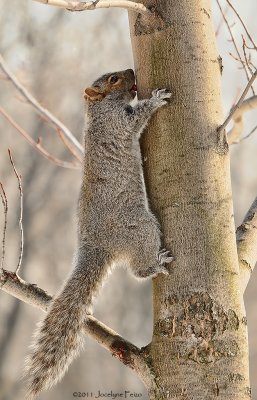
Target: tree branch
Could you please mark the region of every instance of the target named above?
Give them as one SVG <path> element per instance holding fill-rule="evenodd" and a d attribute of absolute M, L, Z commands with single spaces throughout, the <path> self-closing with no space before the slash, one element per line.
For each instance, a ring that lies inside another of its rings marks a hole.
<path fill-rule="evenodd" d="M 250 278 L 252 272 L 254 268 L 257 261 L 257 197 L 253 203 L 251 207 L 247 213 L 242 224 L 238 227 L 237 232 L 237 246 L 241 278 L 241 285 L 243 294 L 245 290 Z"/>
<path fill-rule="evenodd" d="M 249 81 L 249 74 L 245 65 L 243 61 L 235 39 L 231 28 L 229 23 L 226 17 L 226 13 L 223 10 L 220 4 L 219 0 L 216 0 L 217 4 L 222 16 L 224 21 L 226 25 L 230 35 L 231 41 L 232 42 L 238 57 L 238 61 L 241 63 L 242 67 L 243 68 L 246 75 L 247 81 Z"/>
<path fill-rule="evenodd" d="M 238 142 L 243 130 L 244 124 L 243 117 L 245 112 L 247 112 L 257 108 L 257 96 L 253 96 L 247 99 L 248 100 L 243 101 L 240 107 L 236 109 L 232 117 L 234 124 L 233 128 L 228 132 L 227 137 L 228 144 L 232 144 Z"/>
<path fill-rule="evenodd" d="M 55 157 L 41 146 L 41 141 L 35 142 L 29 134 L 17 124 L 7 112 L 0 106 L 0 112 L 15 129 L 37 150 L 46 158 L 51 161 L 55 163 L 55 164 L 64 168 L 77 169 L 81 169 L 80 165 L 75 164 L 70 162 L 66 162 L 59 159 Z"/>
<path fill-rule="evenodd" d="M 237 17 L 244 29 L 248 37 L 248 38 L 251 42 L 255 50 L 257 50 L 257 47 L 245 24 L 239 13 L 237 11 L 233 5 L 229 0 L 226 0 L 226 1 L 231 9 L 233 10 Z"/>
<path fill-rule="evenodd" d="M 39 103 L 32 95 L 19 81 L 16 77 L 9 69 L 3 58 L 0 53 L 0 66 L 6 77 L 8 77 L 15 87 L 22 95 L 26 99 L 28 103 L 32 105 L 35 110 L 41 115 L 45 117 L 49 121 L 57 128 L 61 130 L 63 133 L 81 154 L 83 154 L 83 146 L 79 143 L 75 137 L 67 127 L 47 110 L 46 108 L 42 107 Z"/>
<path fill-rule="evenodd" d="M 217 130 L 218 132 L 222 132 L 226 127 L 230 121 L 234 116 L 234 115 L 238 109 L 239 109 L 242 104 L 244 99 L 248 92 L 250 88 L 257 76 L 257 70 L 256 70 L 249 81 L 244 90 L 238 101 L 235 106 L 231 109 L 230 113 L 224 122 Z"/>
<path fill-rule="evenodd" d="M 81 165 L 82 161 L 82 157 L 79 155 L 77 153 L 73 145 L 69 142 L 68 141 L 66 137 L 63 133 L 59 128 L 56 128 L 57 133 L 61 140 L 73 156 L 78 160 Z"/>
<path fill-rule="evenodd" d="M 224 16 L 225 18 L 228 11 L 228 7 L 229 9 L 228 5 L 227 5 L 224 11 L 223 11 L 221 7 L 220 6 L 220 10 L 222 13 L 221 19 L 219 23 L 215 32 L 215 33 L 216 38 L 219 34 L 221 28 L 225 20 L 224 18 Z"/>
<path fill-rule="evenodd" d="M 8 206 L 8 202 L 6 194 L 2 182 L 0 182 L 0 195 L 2 202 L 4 210 L 4 223 L 2 241 L 2 252 L 0 268 L 0 273 L 2 272 L 4 268 L 5 256 L 5 244 L 6 238 L 7 224 Z"/>
<path fill-rule="evenodd" d="M 107 8 L 114 7 L 123 8 L 132 11 L 141 12 L 145 12 L 143 13 L 149 12 L 148 8 L 143 5 L 143 4 L 125 0 L 99 0 L 83 2 L 77 1 L 53 0 L 33 0 L 35 1 L 46 4 L 66 9 L 70 11 L 76 11 L 93 10 L 101 8 Z"/>
<path fill-rule="evenodd" d="M 146 348 L 140 349 L 122 337 L 117 333 L 92 316 L 88 315 L 84 324 L 84 333 L 96 340 L 96 341 L 124 364 L 133 370 L 135 370 L 147 388 L 151 388 L 154 384 L 154 378 L 147 361 L 148 356 L 148 352 Z M 0 273 L 0 288 L 7 293 L 30 305 L 34 306 L 46 312 L 53 298 L 43 290 L 35 285 L 26 282 L 14 273 L 3 269 Z"/>
<path fill-rule="evenodd" d="M 21 266 L 23 256 L 24 246 L 24 241 L 23 222 L 23 191 L 21 177 L 17 170 L 12 157 L 10 149 L 8 149 L 9 158 L 12 166 L 13 170 L 18 182 L 18 186 L 20 197 L 20 215 L 19 219 L 20 237 L 20 252 L 18 262 L 15 273 L 18 274 L 19 271 Z"/>

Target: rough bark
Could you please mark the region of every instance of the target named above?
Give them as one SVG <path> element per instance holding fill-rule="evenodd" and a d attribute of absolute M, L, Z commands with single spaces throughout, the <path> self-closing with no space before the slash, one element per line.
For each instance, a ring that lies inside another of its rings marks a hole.
<path fill-rule="evenodd" d="M 148 97 L 155 87 L 166 87 L 172 90 L 174 95 L 170 105 L 158 113 L 142 140 L 145 176 L 152 208 L 158 216 L 164 233 L 165 248 L 172 250 L 176 258 L 169 278 L 158 278 L 154 280 L 154 330 L 152 343 L 149 347 L 156 386 L 148 388 L 150 399 L 212 399 L 241 400 L 250 398 L 248 362 L 247 328 L 240 282 L 231 191 L 228 147 L 223 132 L 218 133 L 217 129 L 223 122 L 220 91 L 220 60 L 217 51 L 211 17 L 210 2 L 206 0 L 180 0 L 147 0 L 143 3 L 155 11 L 155 17 L 133 13 L 129 15 L 133 50 L 140 97 Z"/>

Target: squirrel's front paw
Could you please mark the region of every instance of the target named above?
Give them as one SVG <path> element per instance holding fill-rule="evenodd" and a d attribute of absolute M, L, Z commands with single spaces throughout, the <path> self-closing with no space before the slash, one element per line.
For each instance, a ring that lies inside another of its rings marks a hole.
<path fill-rule="evenodd" d="M 172 96 L 172 94 L 169 90 L 165 89 L 155 89 L 152 93 L 152 98 L 156 100 L 157 100 L 160 105 L 161 106 L 166 104 L 168 99 Z"/>

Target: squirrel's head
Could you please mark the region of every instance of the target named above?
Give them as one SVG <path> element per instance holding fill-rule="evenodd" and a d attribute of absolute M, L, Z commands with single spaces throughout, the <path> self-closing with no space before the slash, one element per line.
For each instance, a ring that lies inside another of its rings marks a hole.
<path fill-rule="evenodd" d="M 129 102 L 133 100 L 136 95 L 137 88 L 135 82 L 135 75 L 133 69 L 127 69 L 127 70 L 111 73 L 106 74 L 101 77 L 94 82 L 91 87 L 86 88 L 84 93 L 84 97 L 87 101 L 92 102 L 100 101 L 107 97 L 109 101 L 110 100 L 124 100 Z"/>

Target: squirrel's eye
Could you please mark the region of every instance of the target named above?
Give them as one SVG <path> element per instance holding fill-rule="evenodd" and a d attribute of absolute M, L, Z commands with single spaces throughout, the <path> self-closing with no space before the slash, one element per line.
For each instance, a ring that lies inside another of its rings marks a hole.
<path fill-rule="evenodd" d="M 118 80 L 119 79 L 118 76 L 114 75 L 113 75 L 109 78 L 109 82 L 112 84 L 115 84 Z"/>

